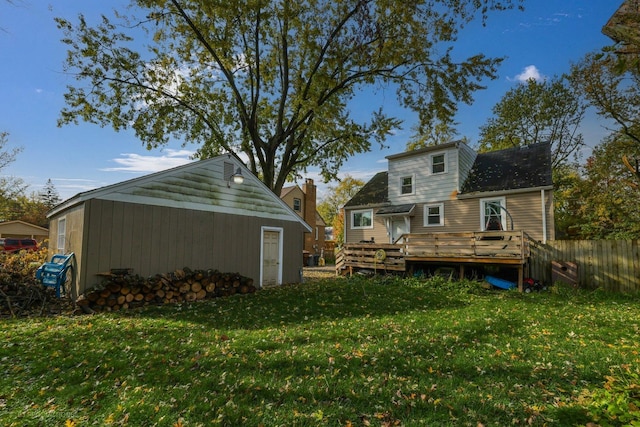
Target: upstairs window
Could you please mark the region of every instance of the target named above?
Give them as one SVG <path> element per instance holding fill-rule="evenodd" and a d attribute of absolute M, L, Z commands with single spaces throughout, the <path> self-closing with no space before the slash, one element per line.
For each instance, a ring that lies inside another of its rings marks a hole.
<path fill-rule="evenodd" d="M 401 195 L 412 194 L 414 193 L 413 181 L 413 177 L 411 176 L 406 176 L 401 178 Z"/>
<path fill-rule="evenodd" d="M 293 201 L 293 207 L 294 211 L 298 211 L 297 212 L 301 211 L 301 199 L 297 198 L 294 198 Z"/>
<path fill-rule="evenodd" d="M 444 153 L 441 154 L 438 154 L 431 156 L 431 164 L 432 174 L 446 173 L 446 157 Z"/>

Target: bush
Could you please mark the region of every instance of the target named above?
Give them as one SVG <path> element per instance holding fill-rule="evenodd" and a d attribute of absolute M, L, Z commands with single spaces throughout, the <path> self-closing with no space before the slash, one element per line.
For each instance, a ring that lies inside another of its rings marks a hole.
<path fill-rule="evenodd" d="M 606 381 L 602 389 L 591 392 L 585 392 L 583 398 L 587 406 L 589 415 L 602 427 L 623 425 L 628 426 L 640 426 L 640 373 L 636 367 L 633 371 L 629 365 L 623 365 L 618 368 L 620 370 L 605 377 Z"/>
<path fill-rule="evenodd" d="M 36 284 L 35 272 L 42 264 L 46 262 L 48 253 L 47 248 L 34 251 L 22 251 L 15 253 L 0 252 L 0 286 L 5 287 L 16 287 L 22 285 L 29 285 Z"/>

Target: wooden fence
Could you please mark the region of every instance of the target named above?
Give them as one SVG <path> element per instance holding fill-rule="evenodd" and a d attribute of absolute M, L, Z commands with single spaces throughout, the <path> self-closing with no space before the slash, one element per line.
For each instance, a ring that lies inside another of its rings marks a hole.
<path fill-rule="evenodd" d="M 336 268 L 338 272 L 348 273 L 352 273 L 354 268 L 359 268 L 385 271 L 405 271 L 405 265 L 404 254 L 401 252 L 402 248 L 400 245 L 388 244 L 377 244 L 365 243 L 363 244 L 349 244 L 345 245 L 336 258 Z"/>
<path fill-rule="evenodd" d="M 554 240 L 544 244 L 532 242 L 530 246 L 530 276 L 551 283 L 554 275 L 552 262 L 573 263 L 577 266 L 577 285 L 582 288 L 592 289 L 599 288 L 615 292 L 635 293 L 640 291 L 640 240 L 606 240 L 588 241 Z"/>

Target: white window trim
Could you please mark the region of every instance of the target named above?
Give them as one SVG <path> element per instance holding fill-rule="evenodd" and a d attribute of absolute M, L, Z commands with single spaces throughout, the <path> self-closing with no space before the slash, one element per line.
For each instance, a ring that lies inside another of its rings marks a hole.
<path fill-rule="evenodd" d="M 63 254 L 65 253 L 66 239 L 66 226 L 67 228 L 66 220 L 66 216 L 65 216 L 58 219 L 57 225 L 56 248 L 58 253 Z M 61 234 L 61 226 L 60 228 L 61 223 L 64 224 L 64 228 Z"/>
<path fill-rule="evenodd" d="M 444 207 L 444 203 L 432 203 L 424 205 L 423 210 L 423 227 L 437 227 L 444 226 L 445 224 Z M 431 207 L 439 207 L 439 212 L 440 220 L 439 224 L 428 224 L 428 209 Z"/>
<path fill-rule="evenodd" d="M 350 212 L 350 228 L 353 229 L 374 229 L 373 224 L 374 220 L 373 215 L 373 209 L 363 209 L 359 210 L 354 210 Z M 354 223 L 354 215 L 358 213 L 366 213 L 369 212 L 371 217 L 371 225 L 369 226 L 355 226 Z"/>
<path fill-rule="evenodd" d="M 444 152 L 432 153 L 429 158 L 430 164 L 430 173 L 431 175 L 435 175 L 446 174 L 448 171 L 448 156 L 446 151 Z M 435 172 L 433 171 L 434 165 L 434 157 L 443 155 L 444 169 L 442 172 Z"/>
<path fill-rule="evenodd" d="M 399 182 L 399 196 L 408 196 L 415 195 L 416 187 L 415 178 L 415 174 L 412 174 L 408 175 L 404 175 L 400 177 Z M 403 193 L 402 191 L 403 185 L 403 179 L 405 179 L 406 178 L 411 178 L 411 192 L 407 193 Z"/>
<path fill-rule="evenodd" d="M 506 225 L 507 225 L 506 203 L 506 199 L 503 195 L 503 197 L 496 197 L 480 199 L 480 231 L 486 231 L 486 225 L 487 221 L 485 215 L 485 204 L 488 202 L 492 202 L 499 201 L 500 205 L 506 209 L 500 209 L 500 215 L 501 223 L 503 230 L 507 229 Z"/>

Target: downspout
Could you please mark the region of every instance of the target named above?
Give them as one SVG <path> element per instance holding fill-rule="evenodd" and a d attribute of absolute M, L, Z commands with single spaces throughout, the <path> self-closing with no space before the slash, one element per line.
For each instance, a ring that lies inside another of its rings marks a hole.
<path fill-rule="evenodd" d="M 344 206 L 342 206 L 341 211 L 342 209 L 343 219 L 343 240 L 342 245 L 344 246 L 347 242 L 347 225 L 346 210 Z"/>
<path fill-rule="evenodd" d="M 543 238 L 542 242 L 546 244 L 547 240 L 547 220 L 546 216 L 545 199 L 545 191 L 543 188 L 541 191 L 541 195 L 542 217 L 542 225 L 543 229 L 542 232 Z"/>

